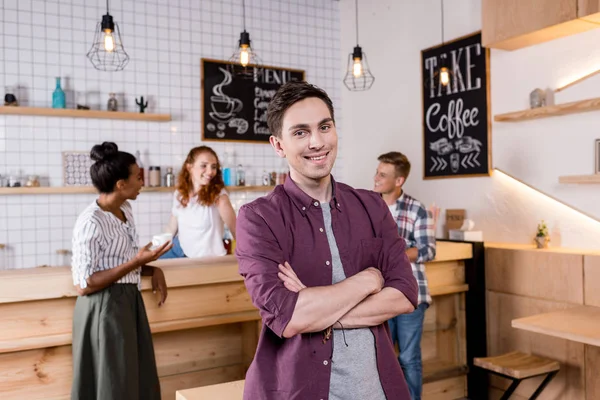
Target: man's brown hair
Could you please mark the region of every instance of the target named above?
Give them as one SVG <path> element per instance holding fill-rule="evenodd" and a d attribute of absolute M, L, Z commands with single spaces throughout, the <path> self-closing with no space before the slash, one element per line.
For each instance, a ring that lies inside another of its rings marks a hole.
<path fill-rule="evenodd" d="M 281 138 L 283 121 L 283 117 L 288 108 L 294 104 L 307 98 L 319 98 L 326 104 L 330 112 L 331 117 L 335 122 L 333 105 L 331 100 L 325 91 L 316 86 L 303 81 L 291 81 L 281 86 L 276 93 L 270 102 L 267 109 L 267 122 L 269 130 L 276 137 Z"/>
<path fill-rule="evenodd" d="M 396 176 L 401 176 L 406 179 L 409 175 L 411 167 L 411 165 L 407 157 L 403 154 L 399 152 L 389 152 L 379 156 L 378 161 L 380 162 L 394 165 L 396 173 Z"/>

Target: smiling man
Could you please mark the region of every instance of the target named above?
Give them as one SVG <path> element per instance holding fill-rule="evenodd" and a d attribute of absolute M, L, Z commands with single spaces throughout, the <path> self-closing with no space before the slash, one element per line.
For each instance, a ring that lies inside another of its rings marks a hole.
<path fill-rule="evenodd" d="M 405 193 L 402 189 L 410 172 L 411 165 L 407 157 L 399 152 L 390 152 L 378 156 L 379 163 L 374 178 L 374 191 L 380 193 L 397 225 L 398 233 L 406 242 L 406 252 L 411 262 L 412 270 L 419 286 L 418 305 L 414 312 L 396 316 L 390 319 L 389 324 L 393 341 L 398 343 L 400 352 L 398 359 L 405 375 L 412 400 L 421 400 L 422 386 L 422 369 L 421 342 L 425 312 L 432 300 L 429 292 L 424 263 L 433 260 L 436 254 L 435 224 L 433 218 L 422 203 Z"/>
<path fill-rule="evenodd" d="M 396 360 L 386 321 L 396 315 L 413 312 L 417 302 L 417 284 L 405 251 L 405 242 L 398 236 L 396 225 L 384 201 L 374 192 L 354 189 L 333 179 L 331 172 L 336 158 L 338 141 L 332 102 L 324 91 L 305 82 L 291 82 L 282 86 L 269 104 L 267 114 L 271 145 L 279 156 L 287 160 L 290 170 L 289 178 L 268 195 L 241 207 L 238 218 L 236 254 L 239 262 L 239 269 L 254 304 L 260 311 L 263 325 L 255 357 L 246 375 L 244 398 L 254 400 L 329 399 L 410 400 L 409 392 L 400 367 Z"/>

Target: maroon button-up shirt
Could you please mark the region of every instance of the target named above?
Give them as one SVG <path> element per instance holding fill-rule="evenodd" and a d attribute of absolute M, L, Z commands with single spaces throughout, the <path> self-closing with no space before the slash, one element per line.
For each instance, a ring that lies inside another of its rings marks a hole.
<path fill-rule="evenodd" d="M 245 279 L 245 284 L 255 306 L 260 310 L 263 326 L 254 359 L 246 375 L 244 399 L 259 400 L 328 399 L 331 372 L 332 340 L 323 341 L 323 333 L 306 333 L 287 339 L 281 336 L 293 313 L 299 295 L 286 289 L 278 276 L 278 264 L 288 261 L 301 281 L 308 287 L 332 285 L 332 275 L 331 253 L 324 227 L 323 216 L 319 201 L 309 197 L 289 177 L 283 186 L 277 186 L 272 193 L 241 207 L 236 226 L 236 254 L 239 264 L 239 272 Z M 346 277 L 350 277 L 369 267 L 380 268 L 385 281 L 385 287 L 395 288 L 403 293 L 416 308 L 418 287 L 405 251 L 405 243 L 398 235 L 395 222 L 387 206 L 378 194 L 365 190 L 357 190 L 332 179 L 333 193 L 331 202 L 332 226 Z M 388 327 L 385 323 L 370 328 L 374 335 L 379 376 L 387 400 L 410 400 L 409 392 L 391 341 Z"/>

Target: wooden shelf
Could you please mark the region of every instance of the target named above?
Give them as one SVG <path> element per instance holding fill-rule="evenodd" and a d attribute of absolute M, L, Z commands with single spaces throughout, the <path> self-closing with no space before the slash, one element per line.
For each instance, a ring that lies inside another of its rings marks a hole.
<path fill-rule="evenodd" d="M 62 109 L 48 108 L 22 107 L 2 106 L 0 109 L 0 115 L 20 115 L 37 116 L 60 117 L 85 118 L 98 119 L 128 120 L 141 121 L 147 121 L 162 122 L 171 121 L 171 114 L 153 114 L 129 112 L 94 110 Z"/>
<path fill-rule="evenodd" d="M 44 194 L 82 194 L 95 193 L 97 192 L 95 188 L 86 186 L 78 186 L 58 187 L 52 186 L 50 187 L 22 187 L 10 188 L 4 187 L 0 188 L 0 195 L 21 195 Z M 229 192 L 268 192 L 274 189 L 274 186 L 227 186 L 225 189 Z M 141 192 L 173 192 L 175 188 L 169 187 L 143 187 Z"/>
<path fill-rule="evenodd" d="M 564 184 L 600 184 L 600 174 L 595 174 L 591 175 L 581 175 L 563 176 L 559 177 L 559 183 Z"/>
<path fill-rule="evenodd" d="M 593 98 L 579 101 L 556 105 L 537 108 L 526 110 L 494 115 L 494 121 L 499 122 L 516 122 L 534 119 L 546 118 L 548 117 L 600 110 L 600 98 Z"/>

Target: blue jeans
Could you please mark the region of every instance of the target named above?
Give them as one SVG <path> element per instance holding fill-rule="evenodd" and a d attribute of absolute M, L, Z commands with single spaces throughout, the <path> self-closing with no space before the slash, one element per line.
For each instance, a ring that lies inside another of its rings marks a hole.
<path fill-rule="evenodd" d="M 187 257 L 181 247 L 180 242 L 178 236 L 177 236 L 172 239 L 173 244 L 173 247 L 159 258 L 160 259 L 184 258 Z"/>
<path fill-rule="evenodd" d="M 424 313 L 428 307 L 428 303 L 420 303 L 413 313 L 400 315 L 393 318 L 388 321 L 393 342 L 398 343 L 400 352 L 399 359 L 400 364 L 404 373 L 412 400 L 421 400 L 422 386 L 422 370 L 421 341 L 423 329 Z"/>

